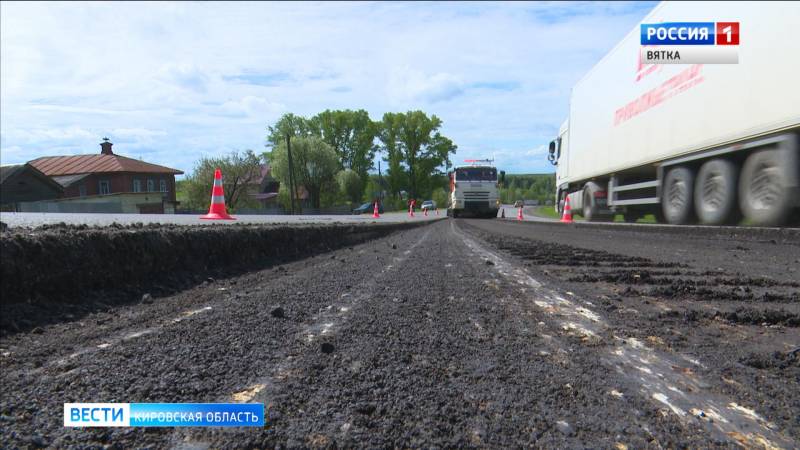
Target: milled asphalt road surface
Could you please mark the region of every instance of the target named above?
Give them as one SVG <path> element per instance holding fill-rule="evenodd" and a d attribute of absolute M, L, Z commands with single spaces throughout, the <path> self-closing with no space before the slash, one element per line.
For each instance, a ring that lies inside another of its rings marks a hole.
<path fill-rule="evenodd" d="M 445 220 L 311 258 L 223 280 L 215 280 L 152 302 L 121 306 L 1 338 L 0 447 L 111 448 L 436 447 L 655 448 L 762 447 L 797 448 L 800 437 L 800 285 L 797 272 L 800 242 L 782 234 L 774 239 L 612 230 L 588 231 L 567 225 L 460 219 Z M 269 424 L 263 429 L 67 429 L 62 426 L 64 402 L 230 402 L 263 402 Z"/>

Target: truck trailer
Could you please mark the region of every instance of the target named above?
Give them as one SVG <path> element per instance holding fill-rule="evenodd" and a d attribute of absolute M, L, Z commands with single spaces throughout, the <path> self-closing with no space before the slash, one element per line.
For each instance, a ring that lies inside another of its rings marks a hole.
<path fill-rule="evenodd" d="M 636 27 L 572 88 L 569 115 L 549 147 L 549 159 L 557 168 L 556 206 L 560 214 L 568 197 L 572 211 L 588 220 L 610 220 L 614 214 L 623 213 L 626 221 L 633 221 L 652 212 L 658 220 L 672 224 L 701 223 L 711 225 L 736 224 L 743 218 L 754 225 L 773 226 L 783 225 L 800 206 L 800 42 L 796 31 L 800 20 L 800 3 L 738 2 L 661 2 L 641 23 L 739 21 L 738 64 L 643 64 L 640 55 L 640 27 Z"/>

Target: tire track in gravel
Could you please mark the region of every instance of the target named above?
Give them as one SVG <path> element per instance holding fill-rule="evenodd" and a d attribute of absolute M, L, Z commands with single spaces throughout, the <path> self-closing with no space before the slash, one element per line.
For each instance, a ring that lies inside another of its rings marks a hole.
<path fill-rule="evenodd" d="M 241 391 L 232 393 L 229 398 L 237 402 L 254 402 L 269 405 L 272 398 L 280 394 L 282 390 L 281 382 L 294 375 L 299 373 L 298 360 L 304 350 L 318 351 L 325 353 L 335 352 L 335 338 L 337 326 L 348 320 L 353 310 L 359 307 L 362 302 L 369 300 L 380 286 L 380 282 L 384 277 L 391 276 L 408 258 L 411 253 L 426 241 L 432 229 L 426 228 L 408 248 L 402 252 L 401 256 L 391 256 L 391 264 L 386 264 L 374 278 L 370 278 L 330 301 L 331 303 L 321 308 L 294 335 L 294 351 L 288 352 L 284 360 L 273 368 L 268 375 L 250 382 L 250 386 Z M 196 433 L 185 430 L 176 430 L 175 435 L 171 438 L 174 448 L 184 450 L 199 450 L 211 448 L 216 444 L 213 440 L 205 440 Z M 313 345 L 318 342 L 318 350 Z M 265 412 L 269 418 L 268 407 Z M 396 249 L 396 244 L 391 245 Z"/>
<path fill-rule="evenodd" d="M 609 352 L 603 353 L 604 349 L 598 348 L 604 363 L 615 369 L 619 376 L 639 385 L 641 394 L 666 406 L 684 423 L 705 423 L 707 429 L 717 436 L 749 447 L 792 448 L 798 444 L 781 434 L 774 425 L 766 420 L 754 410 L 738 404 L 736 400 L 706 390 L 708 384 L 690 370 L 675 372 L 674 368 L 685 364 L 674 359 L 675 357 L 656 350 L 634 338 L 617 336 L 606 322 L 592 310 L 596 307 L 590 302 L 576 298 L 568 299 L 557 292 L 544 287 L 523 269 L 514 265 L 459 231 L 453 221 L 451 226 L 455 232 L 463 236 L 464 242 L 475 254 L 492 261 L 495 268 L 503 277 L 522 286 L 520 290 L 559 324 L 563 334 L 576 335 L 587 345 L 606 345 L 604 335 L 611 334 L 613 341 Z"/>

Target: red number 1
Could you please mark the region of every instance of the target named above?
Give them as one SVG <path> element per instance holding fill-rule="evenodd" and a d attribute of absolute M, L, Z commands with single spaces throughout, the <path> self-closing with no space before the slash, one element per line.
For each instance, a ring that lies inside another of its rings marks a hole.
<path fill-rule="evenodd" d="M 716 22 L 716 45 L 739 45 L 739 22 Z"/>

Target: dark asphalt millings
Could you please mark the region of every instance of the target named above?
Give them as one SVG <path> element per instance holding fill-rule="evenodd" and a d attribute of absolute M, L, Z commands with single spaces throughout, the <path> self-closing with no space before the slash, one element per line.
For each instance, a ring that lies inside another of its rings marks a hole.
<path fill-rule="evenodd" d="M 525 226 L 469 221 L 461 224 L 463 228 L 488 241 L 523 265 L 539 279 L 592 303 L 620 336 L 634 337 L 659 350 L 686 360 L 679 368 L 703 377 L 710 393 L 724 395 L 759 411 L 792 443 L 800 439 L 800 363 L 795 356 L 800 345 L 800 310 L 798 281 L 792 270 L 779 262 L 793 260 L 800 246 L 796 240 L 776 246 L 761 238 L 751 241 L 686 233 L 679 237 L 628 231 L 604 231 L 601 239 L 592 239 L 587 231 L 569 227 Z M 760 250 L 749 252 L 749 264 L 743 265 L 729 257 L 730 249 L 745 246 Z M 583 255 L 581 263 L 564 264 L 564 255 L 571 253 Z M 545 249 L 554 250 L 554 259 L 548 259 Z M 620 265 L 608 264 L 617 259 Z"/>
<path fill-rule="evenodd" d="M 549 264 L 545 254 L 535 261 L 507 252 L 495 238 L 537 246 L 549 240 L 543 230 L 534 240 L 494 221 L 446 220 L 288 263 L 212 280 L 170 295 L 153 295 L 152 303 L 123 304 L 40 327 L 41 335 L 25 331 L 3 336 L 0 342 L 4 370 L 0 374 L 0 447 L 117 448 L 327 448 L 340 447 L 731 448 L 742 437 L 716 434 L 706 418 L 680 417 L 652 396 L 644 394 L 640 382 L 609 359 L 616 347 L 624 344 L 635 355 L 640 341 L 671 360 L 685 361 L 669 371 L 698 381 L 698 389 L 717 399 L 730 399 L 765 416 L 788 443 L 798 440 L 796 358 L 782 349 L 781 342 L 797 342 L 797 328 L 739 324 L 718 316 L 686 318 L 691 311 L 728 311 L 721 302 L 623 294 L 624 288 L 641 289 L 651 285 L 615 280 L 574 281 L 568 243 L 560 242 L 558 264 Z M 74 401 L 117 402 L 262 402 L 266 407 L 268 426 L 262 429 L 64 429 L 62 403 Z M 651 278 L 668 277 L 677 270 L 698 273 L 717 268 L 669 259 L 577 246 L 575 252 L 613 264 L 621 253 L 622 271 L 648 271 Z M 568 317 L 553 314 L 535 289 L 505 271 L 509 266 L 540 281 L 551 297 L 562 296 L 575 305 L 592 304 L 575 311 L 606 324 L 591 338 L 561 326 Z M 503 259 L 478 254 L 465 242 L 465 235 Z M 791 295 L 792 285 L 750 287 L 779 289 L 782 295 Z M 748 273 L 748 278 L 763 279 L 761 273 Z M 733 273 L 712 275 L 733 279 Z"/>

